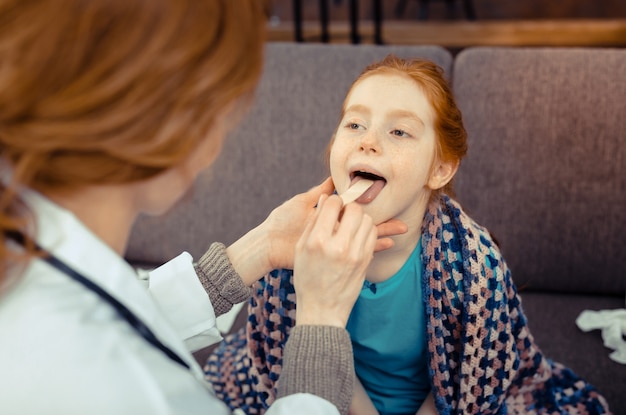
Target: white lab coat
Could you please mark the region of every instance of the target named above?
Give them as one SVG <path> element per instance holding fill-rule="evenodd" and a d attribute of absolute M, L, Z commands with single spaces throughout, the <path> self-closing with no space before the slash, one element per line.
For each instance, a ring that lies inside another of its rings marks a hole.
<path fill-rule="evenodd" d="M 156 334 L 157 338 L 174 351 L 192 367 L 190 371 L 171 360 L 144 339 L 104 300 L 41 260 L 32 261 L 11 291 L 0 298 L 0 415 L 63 414 L 115 415 L 230 414 L 226 406 L 214 396 L 189 350 L 195 350 L 217 341 L 221 338 L 215 326 L 215 315 L 209 300 L 194 272 L 191 256 L 185 253 L 151 273 L 143 282 L 139 279 L 134 269 L 90 231 L 72 214 L 32 191 L 24 193 L 38 220 L 37 242 L 68 265 L 102 287 L 132 311 Z M 338 414 L 336 408 L 328 402 L 314 395 L 298 394 L 278 400 L 266 414 Z"/>

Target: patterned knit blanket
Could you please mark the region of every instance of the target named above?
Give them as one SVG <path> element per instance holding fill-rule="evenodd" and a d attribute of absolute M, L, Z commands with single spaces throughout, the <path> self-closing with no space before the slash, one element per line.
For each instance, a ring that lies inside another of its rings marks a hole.
<path fill-rule="evenodd" d="M 508 268 L 488 231 L 469 218 L 455 201 L 445 195 L 431 203 L 425 217 L 422 232 L 422 254 L 428 345 L 432 391 L 439 414 L 610 414 L 606 401 L 594 388 L 567 368 L 544 357 L 529 331 L 520 300 Z M 295 296 L 292 271 L 276 269 L 259 282 L 249 304 L 247 325 L 238 332 L 226 338 L 206 363 L 205 372 L 217 395 L 232 408 L 241 408 L 248 414 L 262 414 L 275 399 L 282 362 L 282 351 L 295 321 Z"/>

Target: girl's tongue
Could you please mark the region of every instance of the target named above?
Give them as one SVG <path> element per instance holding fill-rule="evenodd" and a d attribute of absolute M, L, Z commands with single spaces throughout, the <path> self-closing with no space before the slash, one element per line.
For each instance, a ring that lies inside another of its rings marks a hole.
<path fill-rule="evenodd" d="M 374 180 L 374 183 L 359 197 L 355 201 L 361 204 L 367 204 L 371 202 L 375 199 L 386 184 L 385 180 L 379 179 L 381 180 Z M 352 180 L 351 185 L 352 186 L 362 178 L 358 176 Z"/>

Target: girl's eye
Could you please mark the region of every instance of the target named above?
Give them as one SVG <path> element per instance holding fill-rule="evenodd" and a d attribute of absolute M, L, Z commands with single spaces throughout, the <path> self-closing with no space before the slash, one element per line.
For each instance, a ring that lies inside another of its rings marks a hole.
<path fill-rule="evenodd" d="M 392 130 L 392 134 L 398 137 L 410 137 L 410 135 L 404 131 L 399 129 L 394 129 L 396 130 Z"/>
<path fill-rule="evenodd" d="M 357 123 L 350 122 L 348 123 L 347 124 L 347 128 L 354 130 L 358 130 L 361 126 Z"/>

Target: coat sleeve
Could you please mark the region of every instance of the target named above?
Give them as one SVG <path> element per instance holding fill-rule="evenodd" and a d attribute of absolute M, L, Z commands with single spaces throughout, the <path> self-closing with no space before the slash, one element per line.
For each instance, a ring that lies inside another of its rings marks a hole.
<path fill-rule="evenodd" d="M 229 311 L 234 305 L 248 300 L 252 294 L 252 288 L 245 285 L 230 261 L 226 252 L 226 247 L 220 243 L 213 243 L 206 252 L 195 265 L 195 270 L 200 282 L 211 301 L 216 315 L 221 315 Z"/>
<path fill-rule="evenodd" d="M 305 394 L 302 393 L 291 395 L 278 399 L 269 409 L 265 415 L 291 415 L 295 414 L 302 415 L 317 415 L 321 414 L 330 415 L 339 415 L 339 412 L 335 406 L 326 400 L 311 394 Z M 232 415 L 237 415 L 236 413 Z"/>
<path fill-rule="evenodd" d="M 149 291 L 163 313 L 184 341 L 188 349 L 193 352 L 220 341 L 222 338 L 216 326 L 216 318 L 214 310 L 208 295 L 199 280 L 195 270 L 191 255 L 185 251 L 177 257 L 149 273 Z"/>

